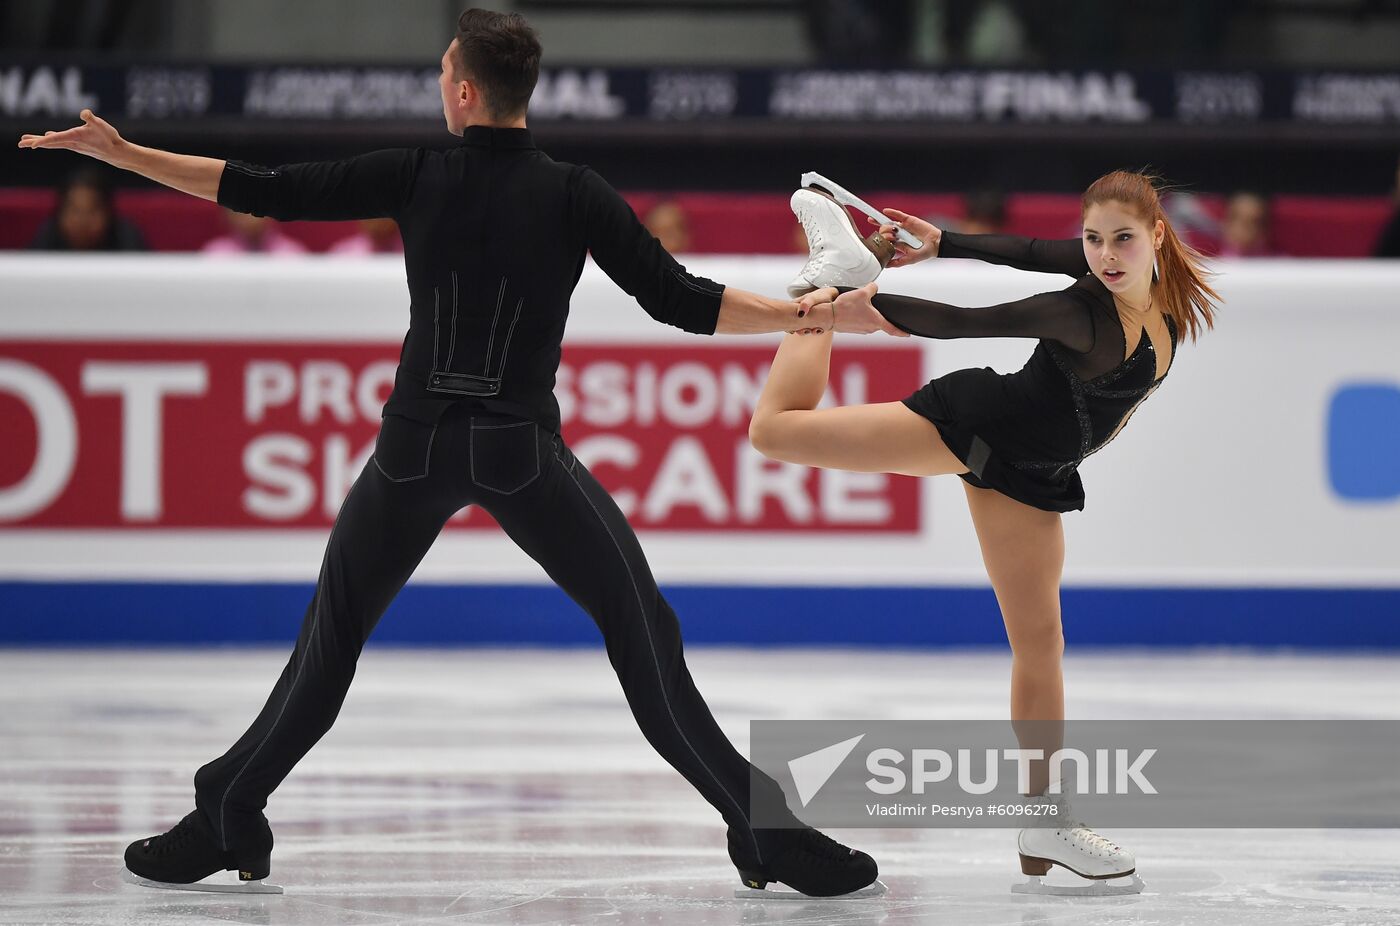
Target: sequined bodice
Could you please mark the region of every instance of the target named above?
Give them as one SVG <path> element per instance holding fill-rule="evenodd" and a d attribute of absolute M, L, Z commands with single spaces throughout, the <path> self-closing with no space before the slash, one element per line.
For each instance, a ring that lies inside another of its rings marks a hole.
<path fill-rule="evenodd" d="M 1167 373 L 1156 379 L 1156 351 L 1144 325 L 1137 348 L 1117 367 L 1091 379 L 1081 379 L 1056 345 L 1049 345 L 1050 356 L 1066 378 L 1074 404 L 1080 435 L 1079 453 L 1077 460 L 1060 462 L 1054 468 L 1065 471 L 1077 467 L 1085 458 L 1103 448 L 1117 436 L 1139 405 L 1161 385 L 1174 362 L 1177 345 L 1177 330 L 1173 317 L 1164 314 L 1172 346 Z M 1022 469 L 1047 469 L 1051 464 L 1018 464 Z"/>

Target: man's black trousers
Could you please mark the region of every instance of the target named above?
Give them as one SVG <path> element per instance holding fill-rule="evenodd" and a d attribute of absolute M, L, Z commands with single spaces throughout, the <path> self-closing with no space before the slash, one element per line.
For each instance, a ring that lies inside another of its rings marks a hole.
<path fill-rule="evenodd" d="M 761 864 L 794 834 L 750 829 L 750 764 L 731 746 L 696 689 L 685 665 L 677 616 L 659 592 L 635 534 L 612 499 L 560 439 L 528 419 L 474 416 L 462 406 L 451 406 L 435 426 L 392 415 L 384 418 L 374 454 L 352 487 L 333 527 L 317 586 L 289 661 L 258 718 L 227 753 L 196 773 L 196 801 L 227 849 L 241 848 L 266 829 L 262 811 L 270 794 L 335 721 L 367 638 L 451 516 L 469 503 L 481 506 L 597 623 L 635 719 L 651 745 L 713 805 L 730 826 L 730 855 L 741 865 Z M 761 788 L 777 788 L 766 776 L 758 776 Z"/>

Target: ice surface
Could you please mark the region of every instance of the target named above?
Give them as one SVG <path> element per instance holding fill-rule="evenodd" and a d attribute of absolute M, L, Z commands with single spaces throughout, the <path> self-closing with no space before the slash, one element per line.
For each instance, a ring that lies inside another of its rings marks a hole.
<path fill-rule="evenodd" d="M 121 879 L 121 852 L 127 841 L 166 829 L 192 807 L 191 772 L 234 740 L 261 705 L 287 656 L 284 650 L 0 651 L 0 923 L 96 923 L 405 924 L 409 923 L 946 924 L 1400 924 L 1400 834 L 1390 830 L 1115 830 L 1107 833 L 1136 852 L 1147 890 L 1139 896 L 1090 899 L 1019 896 L 1014 830 L 838 830 L 834 835 L 875 855 L 890 893 L 869 901 L 760 903 L 732 898 L 739 882 L 724 853 L 724 829 L 716 814 L 653 754 L 634 727 L 602 650 L 369 650 L 337 725 L 274 796 L 268 810 L 277 838 L 271 881 L 286 886 L 285 896 L 228 896 L 152 891 Z M 1009 659 L 1000 653 L 695 650 L 687 654 L 697 683 L 742 750 L 751 718 L 1006 717 Z M 1394 717 L 1400 708 L 1400 658 L 1220 654 L 1072 653 L 1065 664 L 1070 717 Z"/>

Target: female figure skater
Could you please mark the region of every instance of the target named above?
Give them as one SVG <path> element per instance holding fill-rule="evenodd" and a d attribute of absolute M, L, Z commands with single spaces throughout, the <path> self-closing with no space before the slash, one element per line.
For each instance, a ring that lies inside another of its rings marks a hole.
<path fill-rule="evenodd" d="M 1139 405 L 1165 380 L 1182 334 L 1212 327 L 1218 294 L 1208 285 L 1201 257 L 1174 234 L 1150 177 L 1120 170 L 1095 180 L 1082 197 L 1083 240 L 1046 241 L 1008 236 L 953 234 L 893 208 L 880 232 L 897 250 L 890 266 L 906 266 L 933 256 L 974 258 L 1023 269 L 1066 274 L 1076 280 L 1068 288 L 986 308 L 965 308 L 903 296 L 879 294 L 874 283 L 852 290 L 819 289 L 802 298 L 811 336 L 788 335 L 782 342 L 750 426 L 750 441 L 768 458 L 816 467 L 922 476 L 957 474 L 963 481 L 985 565 L 1001 610 L 1012 651 L 1011 715 L 1023 748 L 1041 748 L 1046 742 L 1026 743 L 1031 728 L 1058 730 L 1063 722 L 1062 636 L 1059 591 L 1064 555 L 1061 513 L 1084 508 L 1084 492 L 1077 466 L 1115 437 Z M 816 410 L 828 381 L 832 331 L 886 330 L 890 324 L 905 334 L 936 338 L 1023 337 L 1039 339 L 1027 364 L 1013 375 L 985 369 L 962 369 L 935 379 L 903 401 Z M 1017 843 L 1024 873 L 1038 877 L 1054 863 L 1091 879 L 1127 878 L 1136 869 L 1133 855 L 1077 822 L 1021 830 Z M 840 242 L 855 256 L 861 242 L 843 208 L 831 201 L 829 207 L 804 210 L 803 223 L 824 223 L 808 237 Z M 1048 762 L 1032 763 L 1031 795 L 1045 794 L 1049 781 Z M 896 226 L 916 235 L 924 245 L 916 250 L 894 240 Z"/>

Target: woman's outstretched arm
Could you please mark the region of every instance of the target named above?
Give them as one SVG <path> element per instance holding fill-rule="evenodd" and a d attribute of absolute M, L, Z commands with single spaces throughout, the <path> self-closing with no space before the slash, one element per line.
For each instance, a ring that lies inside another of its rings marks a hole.
<path fill-rule="evenodd" d="M 988 307 L 968 308 L 901 295 L 871 294 L 873 286 L 840 294 L 835 303 L 836 315 L 861 312 L 871 306 L 897 328 L 912 335 L 938 339 L 1016 337 L 1054 340 L 1079 353 L 1089 353 L 1095 344 L 1095 325 L 1092 311 L 1081 298 L 1068 290 L 1040 294 L 1023 299 Z"/>
<path fill-rule="evenodd" d="M 881 234 L 894 243 L 897 253 L 890 263 L 891 267 L 905 266 L 935 257 L 975 259 L 1025 270 L 1064 274 L 1078 278 L 1090 272 L 1081 241 L 1077 238 L 1054 240 L 1028 238 L 1009 235 L 968 235 L 943 230 L 920 218 L 892 208 L 882 210 L 891 220 L 890 224 L 880 225 Z M 920 238 L 925 246 L 915 251 L 894 238 L 896 225 Z"/>
<path fill-rule="evenodd" d="M 1088 274 L 1090 270 L 1079 238 L 1049 240 L 1007 235 L 967 235 L 945 231 L 941 237 L 939 256 L 949 258 L 967 258 L 1032 271 L 1062 274 L 1077 278 Z"/>

